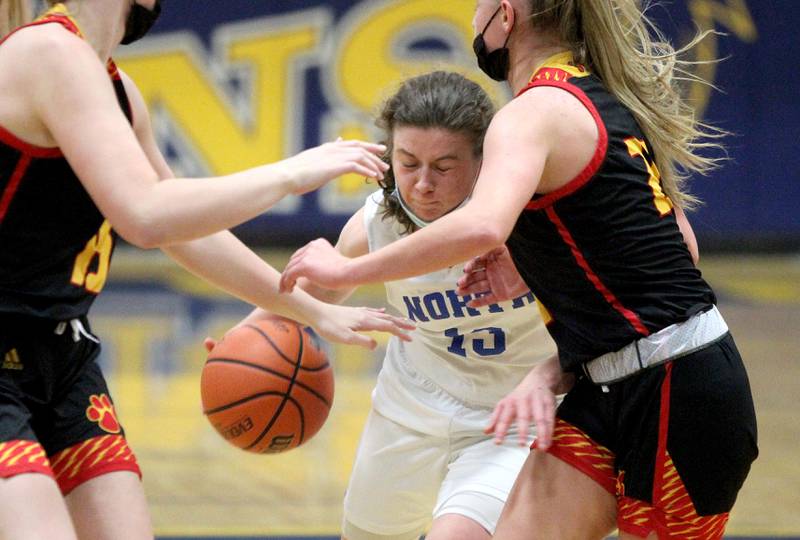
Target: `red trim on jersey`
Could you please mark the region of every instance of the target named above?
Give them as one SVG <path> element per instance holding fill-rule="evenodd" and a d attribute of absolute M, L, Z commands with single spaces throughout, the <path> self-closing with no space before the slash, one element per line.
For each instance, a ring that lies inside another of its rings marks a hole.
<path fill-rule="evenodd" d="M 19 160 L 0 199 L 0 224 L 4 220 L 6 213 L 23 177 L 31 162 L 31 156 L 23 155 Z"/>
<path fill-rule="evenodd" d="M 28 156 L 38 158 L 59 158 L 64 156 L 59 147 L 43 147 L 31 144 L 21 139 L 0 125 L 0 141 L 8 146 L 17 150 Z"/>
<path fill-rule="evenodd" d="M 63 26 L 69 31 L 82 38 L 83 36 L 79 29 L 71 19 L 67 16 L 56 13 L 57 14 L 48 14 L 39 19 L 13 29 L 13 30 L 6 35 L 0 38 L 0 46 L 3 43 L 14 34 L 22 29 L 46 24 L 55 23 L 60 24 Z"/>
<path fill-rule="evenodd" d="M 0 125 L 0 141 L 30 156 L 38 158 L 55 158 L 64 157 L 59 147 L 43 147 L 31 144 L 21 139 Z M 73 34 L 82 37 L 80 30 L 69 17 L 58 14 L 50 14 L 42 18 L 22 26 L 16 28 L 8 34 L 0 39 L 0 46 L 15 33 L 25 28 L 43 25 L 53 23 L 60 24 Z M 0 212 L 0 220 L 2 220 L 2 212 Z"/>
<path fill-rule="evenodd" d="M 648 336 L 650 333 L 635 313 L 623 306 L 616 296 L 605 286 L 598 276 L 592 269 L 581 252 L 569 231 L 554 210 L 551 205 L 545 209 L 546 214 L 550 220 L 556 227 L 561 238 L 569 247 L 577 263 L 583 270 L 587 278 L 602 295 L 609 304 L 626 319 L 637 332 L 643 336 Z"/>
<path fill-rule="evenodd" d="M 558 189 L 528 203 L 524 209 L 528 210 L 537 210 L 551 205 L 557 200 L 573 193 L 586 184 L 597 172 L 605 159 L 608 147 L 608 134 L 604 123 L 595 105 L 581 89 L 570 83 L 565 79 L 561 81 L 541 79 L 536 79 L 529 84 L 516 95 L 518 96 L 534 87 L 549 86 L 560 88 L 570 93 L 580 100 L 593 117 L 598 130 L 598 142 L 593 157 L 584 169 L 574 178 Z"/>

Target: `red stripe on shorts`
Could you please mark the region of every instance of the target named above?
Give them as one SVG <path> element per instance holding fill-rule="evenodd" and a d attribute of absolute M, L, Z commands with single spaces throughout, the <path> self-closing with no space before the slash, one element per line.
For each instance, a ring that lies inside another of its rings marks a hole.
<path fill-rule="evenodd" d="M 616 495 L 616 477 L 614 469 L 614 456 L 612 452 L 592 439 L 578 428 L 561 419 L 557 418 L 554 430 L 552 443 L 547 452 L 582 472 L 594 480 L 612 495 Z M 537 448 L 537 441 L 533 442 L 532 448 Z"/>
<path fill-rule="evenodd" d="M 699 516 L 670 455 L 667 448 L 671 393 L 671 381 L 673 362 L 665 364 L 666 373 L 661 388 L 658 441 L 653 486 L 652 505 L 642 501 L 621 497 L 618 504 L 618 526 L 620 530 L 641 537 L 646 537 L 652 532 L 656 532 L 660 540 L 678 540 L 689 539 L 718 540 L 722 538 L 729 517 L 728 513 L 706 516 Z"/>
<path fill-rule="evenodd" d="M 12 440 L 0 444 L 0 477 L 7 478 L 25 473 L 40 473 L 52 477 L 53 475 L 49 462 L 44 450 L 38 442 L 29 440 Z"/>
<path fill-rule="evenodd" d="M 84 482 L 101 475 L 116 471 L 131 471 L 141 477 L 141 472 L 134 454 L 129 447 L 124 437 L 120 435 L 104 435 L 90 439 L 66 449 L 54 455 L 52 461 L 52 467 L 61 490 L 65 495 Z"/>

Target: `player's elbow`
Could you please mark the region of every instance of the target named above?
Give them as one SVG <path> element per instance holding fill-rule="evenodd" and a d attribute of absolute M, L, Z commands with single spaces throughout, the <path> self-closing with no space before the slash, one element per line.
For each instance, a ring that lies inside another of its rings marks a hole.
<path fill-rule="evenodd" d="M 167 240 L 166 236 L 146 208 L 142 207 L 131 206 L 127 210 L 124 215 L 120 217 L 114 227 L 122 238 L 129 243 L 141 249 L 152 249 L 161 247 L 167 244 Z"/>
<path fill-rule="evenodd" d="M 503 245 L 506 241 L 510 233 L 502 224 L 498 223 L 494 220 L 481 220 L 477 223 L 472 236 L 480 246 L 486 249 L 487 251 Z"/>
<path fill-rule="evenodd" d="M 122 238 L 129 243 L 141 249 L 153 249 L 161 247 L 165 243 L 159 240 L 158 236 L 146 228 L 142 228 L 133 226 L 129 227 L 125 227 L 117 228 L 117 231 Z"/>

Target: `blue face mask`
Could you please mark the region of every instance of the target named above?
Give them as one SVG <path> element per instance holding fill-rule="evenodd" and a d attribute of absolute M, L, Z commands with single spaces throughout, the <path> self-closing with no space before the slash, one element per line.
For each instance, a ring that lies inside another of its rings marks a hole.
<path fill-rule="evenodd" d="M 152 10 L 146 8 L 136 3 L 132 4 L 126 23 L 125 33 L 120 44 L 126 45 L 134 42 L 144 37 L 155 23 L 159 16 L 161 11 L 161 5 L 160 0 L 156 0 Z"/>
<path fill-rule="evenodd" d="M 500 11 L 502 6 L 498 7 L 481 32 L 475 36 L 473 43 L 473 50 L 477 59 L 479 68 L 487 75 L 494 80 L 499 81 L 504 81 L 507 79 L 510 65 L 509 52 L 507 45 L 510 33 L 502 47 L 488 53 L 486 44 L 483 35 L 491 23 Z"/>

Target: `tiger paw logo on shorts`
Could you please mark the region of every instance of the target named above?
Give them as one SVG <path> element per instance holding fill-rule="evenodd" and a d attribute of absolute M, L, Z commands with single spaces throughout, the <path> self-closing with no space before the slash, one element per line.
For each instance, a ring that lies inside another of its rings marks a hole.
<path fill-rule="evenodd" d="M 86 417 L 93 422 L 97 422 L 100 428 L 109 433 L 120 433 L 121 427 L 116 417 L 115 411 L 109 397 L 105 394 L 99 395 L 91 395 L 89 399 L 91 404 L 86 410 Z"/>

